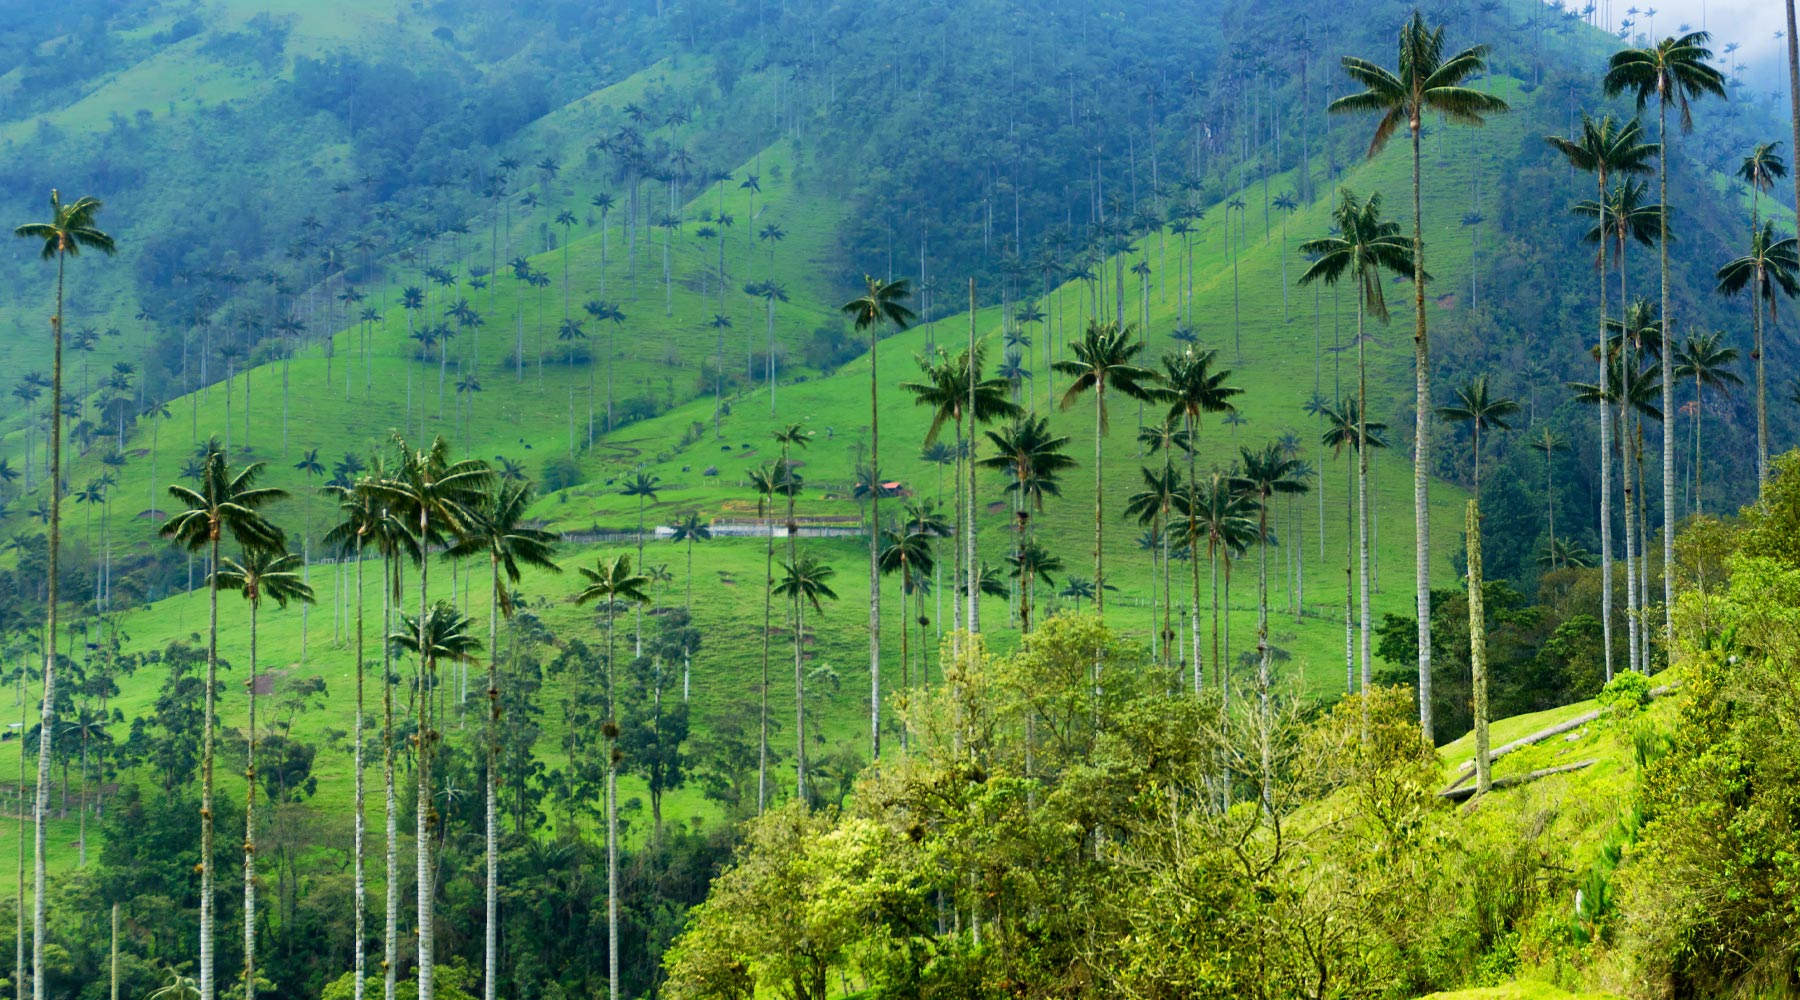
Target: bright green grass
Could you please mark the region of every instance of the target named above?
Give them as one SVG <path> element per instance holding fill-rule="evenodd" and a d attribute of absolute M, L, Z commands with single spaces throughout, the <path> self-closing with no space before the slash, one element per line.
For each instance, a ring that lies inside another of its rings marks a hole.
<path fill-rule="evenodd" d="M 716 440 L 699 366 L 717 350 L 712 314 L 733 318 L 723 350 L 730 368 L 765 341 L 763 308 L 740 288 L 773 272 L 792 298 L 775 310 L 776 338 L 791 352 L 815 326 L 834 325 L 835 205 L 783 144 L 763 152 L 755 221 L 746 194 L 731 187 L 723 197 L 739 222 L 727 232 L 723 306 L 716 276 L 718 244 L 695 236 L 696 222 L 669 236 L 675 291 L 665 306 L 661 230 L 642 232 L 634 265 L 617 210 L 604 233 L 578 225 L 570 235 L 566 284 L 561 248 L 531 256 L 555 284 L 538 294 L 503 276 L 486 291 L 432 289 L 420 322 L 433 321 L 456 295 L 467 294 L 487 323 L 452 342 L 440 414 L 438 359 L 410 360 L 399 284 L 364 286 L 384 318 L 371 329 L 340 332 L 330 361 L 318 346 L 172 404 L 172 419 L 133 431 L 111 514 L 116 548 L 154 545 L 154 506 L 201 434 L 224 430 L 229 399 L 234 451 L 270 462 L 269 481 L 306 496 L 318 485 L 290 468 L 303 450 L 317 447 L 324 463 L 383 442 L 391 430 L 448 436 L 461 454 L 521 458 L 535 476 L 547 458 L 577 451 L 588 483 L 541 499 L 534 511 L 560 530 L 635 527 L 638 508 L 610 482 L 641 464 L 663 482 L 646 522 L 666 524 L 688 509 L 712 516 L 754 512 L 745 471 L 776 456 L 770 430 L 800 420 L 816 435 L 798 457 L 808 484 L 802 514 L 857 514 L 848 490 L 867 441 L 867 356 L 826 377 L 788 367 L 771 414 L 767 387 L 755 382 L 732 394 Z M 1228 468 L 1239 446 L 1259 446 L 1291 431 L 1316 463 L 1318 426 L 1300 409 L 1319 378 L 1326 396 L 1353 378 L 1353 353 L 1327 354 L 1315 368 L 1315 344 L 1333 341 L 1333 297 L 1296 289 L 1282 313 L 1283 238 L 1279 216 L 1264 236 L 1259 212 L 1232 221 L 1243 357 L 1236 357 L 1225 211 L 1214 209 L 1193 240 L 1195 329 L 1235 369 L 1245 426 L 1204 428 L 1200 469 Z M 1270 552 L 1271 642 L 1292 654 L 1281 674 L 1322 695 L 1342 684 L 1346 464 L 1324 457 L 1323 539 L 1318 495 L 1301 498 L 1274 525 L 1290 545 Z M 695 729 L 753 699 L 760 667 L 762 541 L 717 540 L 696 549 L 693 610 L 706 644 L 694 664 Z M 313 567 L 320 607 L 264 614 L 261 668 L 327 679 L 330 702 L 296 721 L 296 735 L 317 741 L 349 729 L 354 659 L 334 567 Z M 838 568 L 838 600 L 816 619 L 810 665 L 831 664 L 840 683 L 810 710 L 825 744 L 863 745 L 866 713 L 866 540 L 804 541 Z M 1105 451 L 1110 621 L 1148 646 L 1154 573 L 1135 540 L 1141 529 L 1115 519 L 1136 482 L 1135 404 L 1114 401 L 1114 429 Z M 931 336 L 949 347 L 967 341 L 967 317 L 887 337 L 880 345 L 883 471 L 923 496 L 950 495 L 949 473 L 916 459 L 928 418 L 898 389 Z M 602 285 L 631 317 L 618 331 L 585 324 L 597 352 L 613 340 L 615 394 L 671 393 L 680 405 L 665 415 L 609 433 L 583 455 L 590 396 L 603 429 L 606 364 L 565 366 L 554 338 L 566 285 L 574 315 Z M 1379 452 L 1373 464 L 1377 582 L 1374 614 L 1412 612 L 1411 468 L 1402 449 Z M 1094 429 L 1091 399 L 1053 418 L 1081 464 L 1034 526 L 1074 575 L 1091 576 Z M 1043 363 L 1079 331 L 1092 292 L 1080 283 L 1052 290 L 1030 354 L 1029 405 L 1050 412 L 1062 386 Z M 1392 326 L 1372 329 L 1369 357 L 1374 412 L 1387 415 L 1410 403 L 1410 299 L 1397 283 Z M 563 206 L 585 218 L 590 185 L 567 169 L 531 220 L 518 207 L 497 248 L 480 226 L 464 239 L 462 265 L 513 255 Z M 1147 360 L 1178 346 L 1168 335 L 1183 313 L 1179 238 L 1145 240 L 1150 259 Z M 1466 282 L 1467 244 L 1453 219 L 1467 176 L 1433 175 L 1426 202 L 1433 226 L 1453 234 L 1431 258 L 1445 295 Z M 132 648 L 153 648 L 205 628 L 204 595 L 175 595 L 124 618 Z M 557 635 L 597 637 L 593 616 L 571 606 L 573 573 L 528 575 L 522 587 Z M 1232 658 L 1255 645 L 1256 554 L 1233 566 L 1228 609 Z M 1433 486 L 1433 571 L 1443 584 L 1460 534 L 1460 490 Z M 980 474 L 982 558 L 1000 564 L 1009 544 L 998 476 Z M 1354 169 L 1348 183 L 1389 193 L 1390 214 L 1406 199 L 1406 163 L 1396 152 Z M 779 605 L 772 649 L 771 713 L 785 724 L 792 715 L 793 666 Z M 318 760 L 320 808 L 343 810 L 350 802 L 347 746 L 340 740 Z M 274 511 L 298 546 L 321 533 L 330 513 L 323 501 L 293 500 Z M 884 689 L 894 691 L 901 672 L 897 587 L 884 581 Z M 1299 274 L 1298 241 L 1324 230 L 1330 205 L 1324 199 L 1287 220 L 1287 281 Z M 576 149 L 584 116 L 652 85 L 660 68 L 594 97 L 557 130 Z M 248 641 L 241 601 L 222 601 L 222 651 L 241 674 Z M 685 554 L 669 543 L 651 543 L 646 557 L 676 574 L 663 603 L 682 600 Z M 118 705 L 129 719 L 154 699 L 157 677 L 125 679 Z M 982 615 L 997 648 L 1012 644 L 1005 602 L 986 599 Z M 1454 298 L 1432 303 L 1434 336 L 1453 343 L 1460 318 Z M 561 727 L 556 681 L 545 694 L 543 753 L 553 755 Z M 1290 613 L 1289 550 L 1305 561 L 1304 616 Z M 68 505 L 64 532 L 78 552 L 87 547 L 89 508 Z M 772 218 L 789 231 L 772 259 L 751 233 Z M 672 822 L 709 812 L 690 790 L 665 805 Z M 227 682 L 220 713 L 228 725 L 243 717 L 242 688 Z M 990 307 L 974 323 L 998 355 L 1001 317 Z M 521 307 L 528 362 L 522 374 L 504 359 L 518 339 Z M 1354 318 L 1346 298 L 1337 309 L 1337 343 L 1350 345 Z M 96 454 L 73 462 L 70 481 L 78 486 L 100 470 Z M 479 376 L 483 392 L 457 397 L 458 363 Z M 1146 291 L 1126 274 L 1126 317 L 1136 318 Z M 469 612 L 486 622 L 485 583 L 471 581 Z M 603 550 L 572 548 L 561 553 L 565 567 L 590 561 Z M 1175 593 L 1187 604 L 1186 564 L 1175 564 Z M 434 591 L 445 594 L 450 571 L 434 566 Z M 717 206 L 710 189 L 686 213 Z M 1523 138 L 1503 119 L 1490 135 Z M 1040 592 L 1040 615 L 1064 603 Z M 1102 272 L 1111 313 L 1111 263 Z M 0 776 L 15 760 L 0 746 Z M 289 428 L 282 442 L 283 377 Z M 947 625 L 934 597 L 927 613 Z M 792 743 L 784 724 L 775 745 Z"/>
<path fill-rule="evenodd" d="M 1537 981 L 1520 981 L 1504 986 L 1483 988 L 1433 994 L 1424 1000 L 1615 1000 L 1614 994 L 1598 993 L 1588 993 L 1574 994 Z"/>

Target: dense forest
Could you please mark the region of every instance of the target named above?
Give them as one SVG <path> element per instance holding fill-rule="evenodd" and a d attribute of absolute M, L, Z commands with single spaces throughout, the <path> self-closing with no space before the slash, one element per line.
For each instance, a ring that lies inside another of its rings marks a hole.
<path fill-rule="evenodd" d="M 0 660 L 19 717 L 0 736 L 0 841 L 16 836 L 17 875 L 0 886 L 17 945 L 0 991 L 51 998 L 494 1000 L 501 997 L 1423 997 L 1774 997 L 1798 994 L 1791 682 L 1800 649 L 1800 352 L 1788 335 L 1800 286 L 1800 67 L 1790 0 L 1778 66 L 1745 24 L 1687 24 L 1657 10 L 1516 0 L 1442 3 L 935 3 L 70 0 L 53 17 L 0 0 L 0 181 L 18 238 L 0 273 Z"/>

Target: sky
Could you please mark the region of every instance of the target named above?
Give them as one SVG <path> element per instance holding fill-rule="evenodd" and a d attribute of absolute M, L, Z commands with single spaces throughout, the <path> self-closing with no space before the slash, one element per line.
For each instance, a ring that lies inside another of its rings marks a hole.
<path fill-rule="evenodd" d="M 1741 46 L 1734 56 L 1745 63 L 1745 81 L 1760 90 L 1770 89 L 1785 81 L 1786 40 L 1774 38 L 1776 32 L 1785 30 L 1785 7 L 1781 0 L 1611 0 L 1614 19 L 1621 17 L 1624 10 L 1633 6 L 1658 11 L 1653 22 L 1658 37 L 1672 33 L 1684 21 L 1697 30 L 1703 26 L 1713 34 L 1715 52 L 1722 52 L 1725 43 L 1736 42 Z M 1649 28 L 1648 20 L 1640 13 L 1637 19 L 1639 31 Z"/>

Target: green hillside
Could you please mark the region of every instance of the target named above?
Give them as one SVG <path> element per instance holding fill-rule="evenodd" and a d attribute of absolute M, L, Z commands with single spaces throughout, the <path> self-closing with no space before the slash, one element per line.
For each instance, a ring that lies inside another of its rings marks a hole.
<path fill-rule="evenodd" d="M 1604 102 L 1597 73 L 1620 44 L 1599 15 L 1511 0 L 1440 12 L 1454 45 L 1496 42 L 1469 85 L 1510 105 L 1478 129 L 1428 115 L 1419 162 L 1435 406 L 1481 378 L 1518 407 L 1475 442 L 1467 424 L 1429 413 L 1434 734 L 1418 726 L 1413 478 L 1416 450 L 1411 273 L 1374 279 L 1392 317 L 1358 332 L 1357 283 L 1301 285 L 1305 242 L 1337 234 L 1339 192 L 1380 196 L 1383 219 L 1410 235 L 1413 161 L 1406 141 L 1366 157 L 1374 119 L 1322 110 L 1346 91 L 1342 56 L 1389 58 L 1404 6 L 1127 2 L 1114 11 L 972 0 L 944 5 L 493 3 L 72 1 L 68 28 L 9 28 L 0 2 L 0 181 L 20 222 L 42 214 L 44 188 L 98 196 L 120 252 L 68 260 L 58 705 L 48 838 L 55 999 L 100 997 L 107 905 L 124 909 L 127 994 L 189 975 L 199 893 L 192 835 L 209 568 L 159 535 L 214 445 L 289 495 L 268 507 L 316 600 L 258 614 L 236 592 L 219 595 L 219 881 L 238 889 L 249 693 L 258 699 L 262 995 L 350 1000 L 352 730 L 364 723 L 370 968 L 383 960 L 382 696 L 394 698 L 400 979 L 417 976 L 413 858 L 435 858 L 440 1000 L 473 1000 L 483 975 L 484 890 L 499 894 L 498 996 L 545 1000 L 607 991 L 605 753 L 621 753 L 623 991 L 633 996 L 1134 996 L 1603 997 L 1773 982 L 1761 954 L 1713 980 L 1691 958 L 1720 939 L 1656 909 L 1677 891 L 1628 859 L 1639 844 L 1702 869 L 1706 852 L 1654 825 L 1676 778 L 1720 734 L 1720 648 L 1787 655 L 1751 594 L 1718 595 L 1766 535 L 1689 516 L 1755 499 L 1755 395 L 1724 381 L 1645 421 L 1635 494 L 1650 561 L 1644 622 L 1661 622 L 1661 575 L 1677 580 L 1676 635 L 1645 644 L 1645 664 L 1685 687 L 1639 706 L 1626 652 L 1624 560 L 1615 556 L 1612 646 L 1602 633 L 1597 422 L 1570 384 L 1592 380 L 1596 274 L 1573 203 L 1594 191 L 1543 143 Z M 907 383 L 974 344 L 1071 458 L 1029 531 L 1061 565 L 1036 589 L 1029 636 L 1006 567 L 1020 539 L 1006 471 L 974 473 L 978 558 L 1005 592 L 980 595 L 981 652 L 961 654 L 950 538 L 926 594 L 880 579 L 883 760 L 870 759 L 868 479 L 894 483 L 879 528 L 912 502 L 951 512 L 960 468 Z M 383 618 L 422 610 L 415 563 L 388 601 L 380 562 L 331 548 L 335 499 L 398 448 L 434 440 L 534 489 L 528 521 L 554 536 L 557 571 L 526 567 L 497 637 L 487 559 L 431 559 L 431 596 L 467 616 L 482 653 L 425 687 L 407 655 L 380 677 Z M 21 245 L 0 274 L 0 367 L 16 374 L 0 418 L 0 676 L 21 719 L 0 744 L 0 810 L 31 812 L 47 558 L 52 269 Z M 1092 322 L 1130 329 L 1144 365 L 1204 350 L 1241 393 L 1194 438 L 1195 486 L 1234 475 L 1264 447 L 1300 461 L 1299 489 L 1268 504 L 1266 542 L 1172 553 L 1125 506 L 1168 461 L 1138 438 L 1168 406 L 1109 395 L 1111 433 L 1097 439 L 1095 400 L 1055 369 Z M 1791 227 L 1784 187 L 1750 196 L 1733 151 L 1780 133 L 1787 111 L 1729 79 L 1672 146 L 1674 329 L 1719 330 L 1750 377 L 1746 301 L 1717 294 L 1717 266 L 1740 253 L 1750 210 Z M 1595 719 L 1496 761 L 1497 788 L 1463 804 L 1443 797 L 1475 750 L 1464 504 L 1481 501 L 1492 745 L 1599 712 Z M 1356 697 L 1354 453 L 1324 444 L 1325 413 L 1351 399 L 1366 354 L 1370 418 L 1387 426 L 1369 465 L 1373 690 Z M 751 481 L 797 424 L 795 514 L 834 538 L 727 534 L 764 515 Z M 618 615 L 614 657 L 580 572 L 624 553 L 649 577 L 647 608 Z M 843 314 L 868 277 L 905 281 L 918 322 L 870 341 Z M 482 868 L 488 653 L 502 676 L 495 884 Z M 834 575 L 796 643 L 792 603 L 766 591 L 792 553 L 819 558 Z M 417 698 L 433 691 L 435 799 L 419 808 Z M 1636 244 L 1607 294 L 1656 295 L 1653 252 Z M 1767 332 L 1771 382 L 1800 371 L 1786 310 Z M 770 808 L 756 805 L 759 706 L 769 712 Z M 1104 505 L 1105 616 L 1093 612 L 1095 513 Z M 1678 506 L 1662 522 L 1663 434 L 1675 441 Z M 1776 452 L 1800 440 L 1800 415 L 1780 404 L 1768 413 Z M 809 784 L 798 787 L 794 722 L 803 678 Z M 719 533 L 689 547 L 668 536 L 691 516 Z M 796 926 L 819 945 L 798 951 L 756 935 Z M 1660 534 L 1681 523 L 1677 566 L 1661 565 Z M 1258 627 L 1266 612 L 1271 677 L 1259 677 Z M 0 900 L 25 905 L 24 876 L 0 882 Z M 1632 522 L 1611 498 L 1616 546 Z"/>

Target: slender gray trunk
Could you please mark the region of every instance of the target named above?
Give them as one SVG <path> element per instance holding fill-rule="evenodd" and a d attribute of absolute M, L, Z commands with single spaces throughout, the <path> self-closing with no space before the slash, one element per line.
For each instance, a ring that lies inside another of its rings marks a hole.
<path fill-rule="evenodd" d="M 1415 363 L 1416 393 L 1414 475 L 1415 535 L 1415 561 L 1420 719 L 1425 738 L 1430 741 L 1434 735 L 1431 695 L 1431 632 L 1429 485 L 1429 452 L 1432 391 L 1426 315 L 1424 304 L 1425 267 L 1422 231 L 1420 122 L 1416 115 L 1411 119 L 1414 234 Z M 1365 625 L 1364 646 L 1369 642 Z"/>
<path fill-rule="evenodd" d="M 244 860 L 244 982 L 245 1000 L 255 1000 L 255 920 L 256 906 L 255 883 L 256 876 L 254 814 L 256 779 L 256 707 L 257 703 L 256 680 L 258 597 L 253 595 L 250 600 L 251 610 L 247 746 Z"/>
<path fill-rule="evenodd" d="M 44 949 L 46 942 L 47 833 L 45 823 L 49 807 L 52 741 L 55 718 L 55 665 L 58 620 L 61 478 L 61 423 L 63 324 L 65 257 L 59 249 L 55 318 L 53 322 L 53 369 L 50 430 L 51 446 L 45 656 L 40 724 L 37 788 L 34 810 L 34 866 L 32 959 L 34 1000 L 45 999 Z M 211 1000 L 210 901 L 211 853 L 203 859 L 201 931 L 202 1000 Z M 210 809 L 211 687 L 209 678 L 206 726 L 205 809 Z M 210 814 L 203 827 L 210 848 Z"/>
<path fill-rule="evenodd" d="M 363 540 L 359 532 L 356 554 L 357 647 L 356 658 L 356 713 L 353 736 L 354 777 L 353 854 L 354 904 L 353 1000 L 364 1000 L 366 982 L 366 846 L 364 737 L 365 693 L 364 633 L 365 614 L 363 572 Z"/>
<path fill-rule="evenodd" d="M 1485 794 L 1491 785 L 1488 673 L 1483 593 L 1483 579 L 1479 499 L 1469 499 L 1466 507 L 1469 625 L 1470 629 L 1477 795 Z"/>

